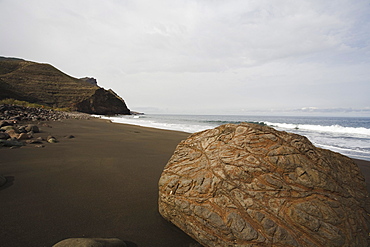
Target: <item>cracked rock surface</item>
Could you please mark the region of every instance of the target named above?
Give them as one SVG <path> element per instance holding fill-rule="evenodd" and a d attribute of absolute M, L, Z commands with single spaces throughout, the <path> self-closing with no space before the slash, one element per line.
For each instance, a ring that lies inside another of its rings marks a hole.
<path fill-rule="evenodd" d="M 159 210 L 162 216 L 177 226 L 204 246 L 369 246 L 368 194 L 365 181 L 356 164 L 349 158 L 331 151 L 315 147 L 307 138 L 295 134 L 278 131 L 266 126 L 243 123 L 239 125 L 229 124 L 194 134 L 179 144 L 164 170 L 159 181 Z"/>

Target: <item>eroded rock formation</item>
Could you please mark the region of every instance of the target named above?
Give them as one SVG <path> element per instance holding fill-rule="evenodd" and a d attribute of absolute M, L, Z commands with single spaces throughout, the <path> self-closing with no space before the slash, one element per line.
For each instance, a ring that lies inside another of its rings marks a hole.
<path fill-rule="evenodd" d="M 127 107 L 123 99 L 117 95 L 114 91 L 110 90 L 106 90 L 102 88 L 96 90 L 94 94 L 88 98 L 76 104 L 76 110 L 82 112 L 92 114 L 108 115 L 121 114 L 129 115 L 130 111 Z"/>
<path fill-rule="evenodd" d="M 85 78 L 80 78 L 80 80 L 87 82 L 94 86 L 98 86 L 97 80 L 95 78 L 91 77 L 83 77 Z"/>
<path fill-rule="evenodd" d="M 313 146 L 307 138 L 294 134 L 277 131 L 266 126 L 244 123 L 239 125 L 229 124 L 191 135 L 188 139 L 180 143 L 163 171 L 159 183 L 159 210 L 162 216 L 173 223 L 204 246 L 358 246 L 369 246 L 369 221 L 367 208 L 368 196 L 364 179 L 355 163 L 345 156 Z"/>
<path fill-rule="evenodd" d="M 66 108 L 79 111 L 86 113 L 90 113 L 106 115 L 121 114 L 131 114 L 123 99 L 111 90 L 106 90 L 97 86 L 96 79 L 87 77 L 79 79 L 70 76 L 62 72 L 51 65 L 32 62 L 19 59 L 0 57 L 0 100 L 10 98 L 18 100 L 30 102 L 55 108 Z"/>

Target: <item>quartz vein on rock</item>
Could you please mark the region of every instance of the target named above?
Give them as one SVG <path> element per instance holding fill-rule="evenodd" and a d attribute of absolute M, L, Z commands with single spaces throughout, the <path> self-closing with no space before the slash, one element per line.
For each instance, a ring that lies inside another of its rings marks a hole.
<path fill-rule="evenodd" d="M 164 170 L 159 182 L 159 210 L 161 215 L 205 246 L 368 246 L 369 220 L 367 210 L 368 195 L 364 179 L 355 163 L 345 156 L 313 146 L 307 138 L 299 135 L 278 131 L 266 126 L 244 123 L 239 125 L 229 124 L 194 134 L 179 144 Z"/>

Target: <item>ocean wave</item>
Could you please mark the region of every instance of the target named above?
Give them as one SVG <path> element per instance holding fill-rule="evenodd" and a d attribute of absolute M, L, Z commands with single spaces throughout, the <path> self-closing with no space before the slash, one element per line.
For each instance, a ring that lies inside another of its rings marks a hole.
<path fill-rule="evenodd" d="M 185 132 L 189 133 L 193 133 L 204 130 L 214 128 L 214 126 L 208 125 L 204 125 L 192 123 L 187 124 L 185 123 L 181 123 L 161 122 L 153 120 L 143 117 L 138 117 L 140 118 L 128 116 L 122 117 L 113 117 L 99 116 L 100 118 L 107 119 L 111 120 L 112 122 L 126 124 L 135 125 L 145 127 L 155 128 L 159 129 L 172 130 Z"/>
<path fill-rule="evenodd" d="M 307 131 L 332 133 L 343 134 L 357 135 L 368 136 L 370 137 L 370 129 L 362 127 L 345 127 L 338 125 L 333 125 L 327 126 L 319 125 L 297 124 L 282 123 L 278 123 L 266 122 L 267 125 L 273 127 L 287 129 L 303 130 Z"/>
<path fill-rule="evenodd" d="M 238 124 L 245 122 L 271 126 L 279 130 L 283 130 L 303 135 L 310 139 L 314 145 L 347 155 L 351 157 L 370 160 L 370 145 L 368 145 L 370 138 L 370 129 L 363 127 L 346 127 L 339 125 L 325 125 L 303 124 L 296 124 L 280 122 L 266 121 L 260 121 L 257 119 L 254 121 L 238 121 L 243 119 L 210 119 L 210 117 L 204 116 L 197 117 L 169 116 L 151 116 L 117 116 L 113 117 L 99 116 L 104 119 L 108 119 L 113 122 L 162 129 L 180 131 L 189 133 L 193 133 L 214 128 L 220 125 L 230 123 Z"/>
<path fill-rule="evenodd" d="M 314 142 L 313 144 L 318 147 L 319 147 L 343 154 L 354 158 L 369 160 L 370 156 L 370 150 L 368 149 L 355 148 L 347 147 L 339 147 L 335 145 L 331 145 L 319 143 Z"/>
<path fill-rule="evenodd" d="M 225 124 L 236 124 L 247 123 L 251 123 L 261 125 L 263 126 L 268 125 L 265 122 L 261 121 L 232 121 L 216 120 L 204 120 L 202 122 L 217 126 Z"/>

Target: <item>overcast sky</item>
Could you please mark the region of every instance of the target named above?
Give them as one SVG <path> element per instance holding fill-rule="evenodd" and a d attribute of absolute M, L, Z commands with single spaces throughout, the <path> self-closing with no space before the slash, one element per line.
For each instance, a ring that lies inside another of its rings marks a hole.
<path fill-rule="evenodd" d="M 37 62 L 49 63 L 66 73 L 78 78 L 87 76 L 97 78 L 99 86 L 112 89 L 124 98 L 130 109 L 149 113 L 248 114 L 260 112 L 292 112 L 299 115 L 302 111 L 329 112 L 341 107 L 358 114 L 370 116 L 370 2 L 366 0 L 211 0 L 29 0 L 0 0 L 0 56 L 18 57 Z"/>

